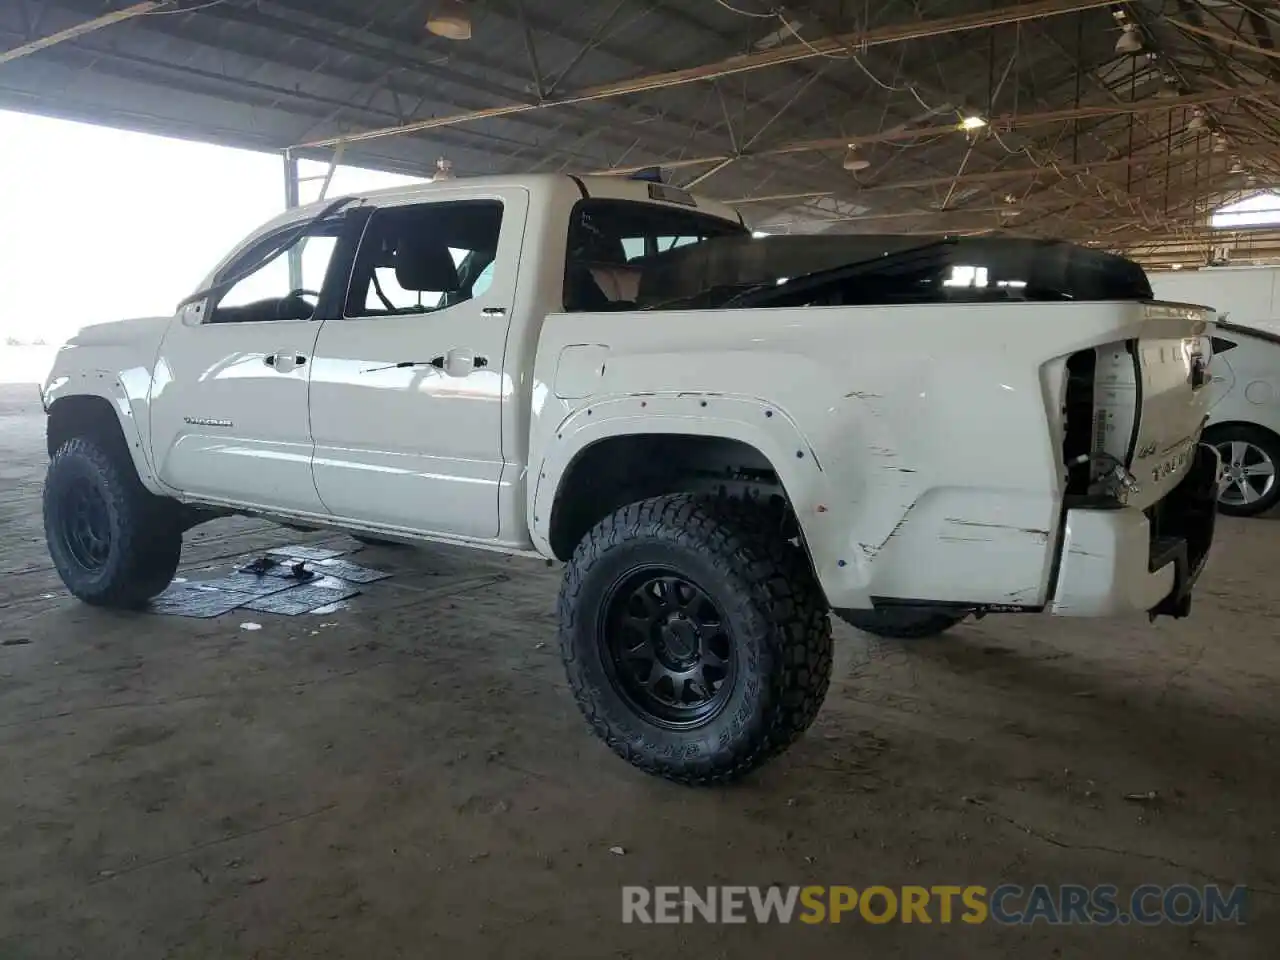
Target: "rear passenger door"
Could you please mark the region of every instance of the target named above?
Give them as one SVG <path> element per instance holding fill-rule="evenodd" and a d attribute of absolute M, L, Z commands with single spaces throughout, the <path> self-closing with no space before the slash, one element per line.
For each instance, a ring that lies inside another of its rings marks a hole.
<path fill-rule="evenodd" d="M 503 465 L 502 408 L 513 386 L 502 370 L 529 199 L 524 191 L 504 188 L 493 193 L 381 208 L 373 213 L 359 248 L 342 317 L 325 321 L 316 343 L 310 374 L 310 411 L 315 450 L 312 470 L 319 495 L 333 515 L 417 533 L 480 539 L 497 539 Z"/>

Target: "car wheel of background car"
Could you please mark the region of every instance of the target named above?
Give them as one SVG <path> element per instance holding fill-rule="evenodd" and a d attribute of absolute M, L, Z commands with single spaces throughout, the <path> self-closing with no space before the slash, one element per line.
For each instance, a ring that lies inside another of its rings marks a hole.
<path fill-rule="evenodd" d="M 831 636 L 826 604 L 803 551 L 772 531 L 757 509 L 740 501 L 675 495 L 629 504 L 602 520 L 582 540 L 566 567 L 559 599 L 561 653 L 575 699 L 592 728 L 619 756 L 645 771 L 687 784 L 712 784 L 738 778 L 786 748 L 810 726 L 828 689 L 831 667 Z"/>
<path fill-rule="evenodd" d="M 857 629 L 880 637 L 896 639 L 920 639 L 939 635 L 964 620 L 968 613 L 952 613 L 939 611 L 889 607 L 875 610 L 843 610 L 838 612 L 838 616 Z"/>
<path fill-rule="evenodd" d="M 179 562 L 182 539 L 180 516 L 174 504 L 150 493 L 141 485 L 126 451 L 109 451 L 85 437 L 68 440 L 51 458 L 44 491 L 44 526 L 50 555 L 61 578 L 73 595 L 90 604 L 121 608 L 139 608 L 169 585 Z"/>
<path fill-rule="evenodd" d="M 1277 466 L 1280 462 L 1280 440 L 1265 430 L 1240 423 L 1208 431 L 1205 440 L 1217 449 L 1221 458 L 1223 471 L 1219 491 L 1219 510 L 1225 514 L 1239 516 L 1253 516 L 1269 510 L 1280 500 L 1280 485 L 1277 481 Z"/>

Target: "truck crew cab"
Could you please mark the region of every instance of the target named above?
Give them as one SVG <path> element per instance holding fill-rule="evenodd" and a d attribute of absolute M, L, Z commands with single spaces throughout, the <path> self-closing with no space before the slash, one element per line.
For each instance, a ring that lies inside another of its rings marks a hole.
<path fill-rule="evenodd" d="M 832 610 L 874 634 L 908 637 L 940 633 L 969 615 L 1021 612 L 1074 616 L 1185 615 L 1212 538 L 1218 456 L 1198 443 L 1206 412 L 1204 372 L 1211 351 L 1203 308 L 1155 302 L 1141 268 L 1115 256 L 1051 241 L 894 237 L 753 237 L 730 208 L 651 181 L 540 175 L 454 180 L 343 199 L 283 213 L 234 248 L 172 316 L 87 327 L 61 349 L 44 391 L 51 459 L 44 498 L 48 549 L 68 589 L 87 603 L 137 608 L 166 587 L 177 566 L 184 528 L 213 516 L 236 512 L 371 537 L 438 542 L 564 561 L 559 640 L 571 687 L 589 723 L 614 751 L 641 768 L 685 783 L 712 783 L 737 777 L 784 749 L 810 725 L 829 686 Z"/>

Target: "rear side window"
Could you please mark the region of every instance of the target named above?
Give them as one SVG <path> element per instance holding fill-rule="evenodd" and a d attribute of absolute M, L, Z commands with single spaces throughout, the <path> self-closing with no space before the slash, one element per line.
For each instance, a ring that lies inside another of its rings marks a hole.
<path fill-rule="evenodd" d="M 344 313 L 349 318 L 427 314 L 459 305 L 482 295 L 491 287 L 503 213 L 502 203 L 494 200 L 429 203 L 375 211 L 359 247 Z"/>
<path fill-rule="evenodd" d="M 696 246 L 715 237 L 750 235 L 743 225 L 690 210 L 653 203 L 589 198 L 576 203 L 569 223 L 564 299 L 566 311 L 630 309 L 643 304 L 645 274 L 664 264 L 673 251 Z"/>

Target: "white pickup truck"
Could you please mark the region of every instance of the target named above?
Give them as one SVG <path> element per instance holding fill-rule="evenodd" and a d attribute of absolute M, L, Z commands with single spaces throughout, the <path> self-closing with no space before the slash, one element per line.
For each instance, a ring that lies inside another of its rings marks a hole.
<path fill-rule="evenodd" d="M 235 512 L 374 538 L 433 541 L 564 560 L 559 639 L 573 693 L 594 730 L 620 755 L 643 769 L 689 784 L 726 781 L 778 754 L 810 725 L 827 690 L 831 665 L 830 609 L 869 632 L 904 638 L 941 632 L 969 615 L 1026 611 L 1075 616 L 1184 614 L 1212 539 L 1218 455 L 1198 442 L 1206 414 L 1205 368 L 1211 349 L 1202 308 L 1154 302 L 1143 270 L 1120 258 L 1056 242 L 905 237 L 753 237 L 731 209 L 655 182 L 550 175 L 446 181 L 291 210 L 246 238 L 170 316 L 87 327 L 61 350 L 44 391 L 50 459 L 44 502 L 48 549 L 70 592 L 91 604 L 138 607 L 164 588 L 176 569 L 184 530 L 211 517 Z"/>

